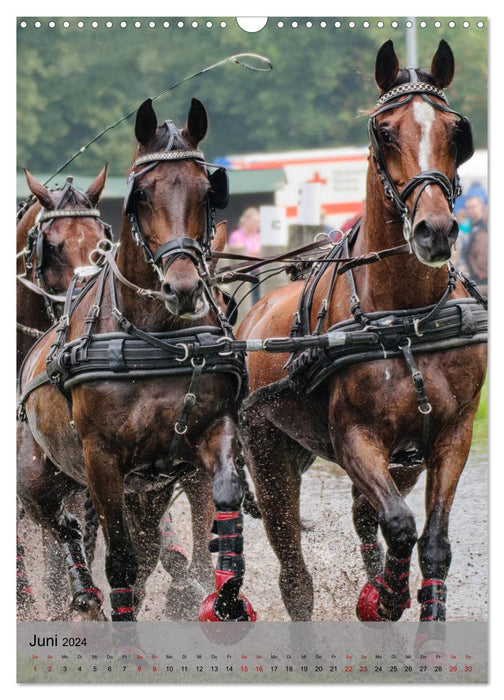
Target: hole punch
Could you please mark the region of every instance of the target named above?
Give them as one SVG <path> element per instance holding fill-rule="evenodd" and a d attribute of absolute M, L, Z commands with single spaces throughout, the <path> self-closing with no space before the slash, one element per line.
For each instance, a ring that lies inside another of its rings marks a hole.
<path fill-rule="evenodd" d="M 263 29 L 266 25 L 268 21 L 268 17 L 240 17 L 236 19 L 240 28 L 245 31 L 251 33 L 255 33 Z"/>

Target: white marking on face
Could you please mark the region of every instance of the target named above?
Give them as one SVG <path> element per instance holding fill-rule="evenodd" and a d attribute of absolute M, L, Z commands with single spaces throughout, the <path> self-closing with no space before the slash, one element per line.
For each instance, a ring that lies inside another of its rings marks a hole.
<path fill-rule="evenodd" d="M 431 105 L 422 100 L 414 102 L 413 109 L 415 119 L 421 128 L 421 133 L 418 156 L 420 171 L 424 171 L 429 169 L 429 164 L 431 153 L 431 148 L 430 135 L 431 127 L 435 118 L 435 110 Z M 431 195 L 431 189 L 429 185 L 425 190 Z"/>
<path fill-rule="evenodd" d="M 389 381 L 390 379 L 390 372 L 388 368 L 385 369 L 384 377 L 386 381 Z"/>

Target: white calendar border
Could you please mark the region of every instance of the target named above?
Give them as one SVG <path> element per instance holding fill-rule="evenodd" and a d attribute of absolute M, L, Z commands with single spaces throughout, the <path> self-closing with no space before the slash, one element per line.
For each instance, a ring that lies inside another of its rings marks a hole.
<path fill-rule="evenodd" d="M 42 698 L 71 693 L 76 698 L 92 693 L 109 693 L 116 687 L 120 690 L 122 698 L 137 697 L 141 686 L 54 686 L 15 686 L 15 592 L 9 575 L 13 573 L 13 548 L 15 529 L 15 461 L 13 408 L 15 404 L 14 390 L 10 389 L 4 405 L 2 438 L 6 455 L 3 466 L 4 474 L 10 471 L 2 505 L 3 519 L 7 524 L 2 541 L 3 572 L 8 572 L 1 584 L 4 617 L 2 646 L 4 665 L 3 687 L 11 695 L 33 698 L 33 694 Z M 504 385 L 503 371 L 493 359 L 491 339 L 490 352 L 491 391 L 490 395 L 491 535 L 490 542 L 490 682 L 488 686 L 443 688 L 443 696 L 449 698 L 452 692 L 459 698 L 479 693 L 495 695 L 504 685 L 501 672 L 501 632 L 504 628 L 502 608 L 498 601 L 503 579 L 502 551 L 500 533 L 504 532 L 503 510 L 496 496 L 504 491 L 504 472 L 491 437 L 497 425 L 499 407 L 494 399 Z M 457 0 L 446 14 L 489 17 L 490 106 L 490 230 L 497 234 L 491 244 L 491 279 L 498 280 L 496 261 L 504 259 L 504 233 L 494 200 L 498 201 L 499 188 L 504 180 L 497 170 L 497 159 L 503 152 L 503 135 L 498 133 L 502 100 L 495 76 L 504 64 L 502 33 L 503 12 L 494 2 L 472 2 Z M 118 14 L 117 3 L 106 3 L 90 0 L 85 3 L 85 14 L 59 0 L 42 5 L 29 0 L 21 0 L 14 8 L 4 9 L 0 26 L 4 61 L 3 88 L 9 99 L 3 103 L 7 113 L 3 115 L 4 143 L 8 150 L 2 169 L 3 192 L 7 203 L 14 203 L 15 141 L 11 135 L 15 133 L 15 70 L 15 16 L 67 15 L 70 8 L 76 16 L 114 16 Z M 266 17 L 271 16 L 339 16 L 339 7 L 333 2 L 310 2 L 307 7 L 297 0 L 257 0 L 253 3 L 236 0 L 216 0 L 211 4 L 193 1 L 183 3 L 184 16 Z M 393 697 L 396 693 L 425 696 L 429 691 L 429 686 L 376 687 L 371 685 L 335 687 L 331 685 L 316 686 L 322 697 L 336 692 L 349 693 L 351 698 L 364 696 Z M 395 0 L 384 3 L 382 7 L 365 1 L 352 3 L 352 16 L 405 16 L 409 14 L 404 2 Z M 247 698 L 259 692 L 266 697 L 280 691 L 279 686 L 196 686 L 185 686 L 203 694 L 205 698 L 221 697 L 224 688 L 227 695 L 232 687 L 240 694 L 240 698 Z M 7 309 L 12 310 L 14 306 L 13 284 L 10 276 L 12 255 L 6 260 L 5 249 L 11 251 L 10 240 L 4 250 L 1 280 L 2 299 L 8 298 Z M 153 1 L 142 4 L 143 16 L 175 16 L 176 7 L 167 7 L 166 2 Z M 448 8 L 432 0 L 424 0 L 419 8 L 416 3 L 415 14 L 435 17 Z M 493 310 L 502 298 L 502 288 L 492 285 L 491 326 L 498 342 L 499 324 L 494 322 Z M 13 340 L 1 352 L 1 366 L 5 369 L 14 366 Z M 149 693 L 165 693 L 179 692 L 179 688 L 149 685 Z M 305 694 L 308 686 L 288 686 L 288 693 L 294 696 Z M 122 13 L 134 15 L 133 8 L 121 7 Z"/>

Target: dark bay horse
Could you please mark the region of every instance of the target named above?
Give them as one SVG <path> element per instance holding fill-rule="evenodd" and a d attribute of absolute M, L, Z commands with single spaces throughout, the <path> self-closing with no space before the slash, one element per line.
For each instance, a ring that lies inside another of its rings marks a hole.
<path fill-rule="evenodd" d="M 302 554 L 299 504 L 302 473 L 319 455 L 342 466 L 353 481 L 354 517 L 370 579 L 360 594 L 356 613 L 362 621 L 398 620 L 410 603 L 409 570 L 413 546 L 417 545 L 423 581 L 418 595 L 421 621 L 446 619 L 446 580 L 452 556 L 447 527 L 457 484 L 469 453 L 473 422 L 486 372 L 486 302 L 474 292 L 472 282 L 450 264 L 450 256 L 459 231 L 452 210 L 459 191 L 457 169 L 473 152 L 470 123 L 449 107 L 443 89 L 452 82 L 455 61 L 449 45 L 441 40 L 428 72 L 400 68 L 391 40 L 376 55 L 375 78 L 382 95 L 369 116 L 370 151 L 364 212 L 361 221 L 304 280 L 295 281 L 266 295 L 249 313 L 238 330 L 238 338 L 274 338 L 321 333 L 325 330 L 348 331 L 345 350 L 306 352 L 296 357 L 258 352 L 248 356 L 250 393 L 242 408 L 242 437 L 267 535 L 281 565 L 280 588 L 289 616 L 294 620 L 311 620 L 313 605 L 313 584 Z M 426 467 L 426 522 L 419 539 L 413 514 L 402 498 Z M 351 347 L 351 331 L 358 331 L 374 344 Z M 386 560 L 379 553 L 376 537 L 379 525 L 387 547 Z"/>
<path fill-rule="evenodd" d="M 61 302 L 76 271 L 83 273 L 90 268 L 89 255 L 101 239 L 110 237 L 110 227 L 102 221 L 97 207 L 106 182 L 107 166 L 105 166 L 85 192 L 75 187 L 70 176 L 61 188 L 51 190 L 38 182 L 30 172 L 25 171 L 28 186 L 33 196 L 19 206 L 18 215 L 16 252 L 17 256 L 17 293 L 16 297 L 17 313 L 17 371 L 33 343 L 56 321 L 63 306 Z M 26 611 L 33 602 L 32 592 L 26 577 L 23 544 L 18 540 L 18 568 L 17 575 L 19 608 Z M 55 570 L 52 566 L 47 583 L 57 588 L 59 584 Z M 51 548 L 51 542 L 46 539 L 45 546 Z M 58 557 L 52 562 L 56 565 Z"/>
<path fill-rule="evenodd" d="M 18 492 L 24 507 L 39 524 L 51 529 L 65 551 L 74 605 L 88 619 L 102 619 L 102 595 L 93 583 L 84 554 L 79 523 L 65 508 L 62 500 L 74 481 L 89 488 L 106 541 L 106 574 L 111 590 L 112 620 L 134 620 L 145 581 L 159 559 L 159 522 L 169 503 L 175 480 L 181 478 L 200 508 L 193 518 L 205 534 L 201 546 L 206 549 L 213 520 L 216 537 L 212 549 L 219 552 L 215 577 L 217 590 L 203 604 L 201 620 L 251 619 L 255 616 L 248 601 L 240 594 L 244 571 L 241 505 L 244 487 L 235 467 L 238 453 L 237 409 L 244 382 L 244 357 L 237 353 L 221 353 L 220 339 L 230 331 L 220 305 L 220 293 L 211 289 L 211 251 L 224 249 L 225 226 L 215 226 L 215 209 L 225 206 L 227 183 L 224 170 L 211 171 L 198 147 L 207 130 L 207 114 L 202 104 L 193 99 L 185 127 L 179 130 L 168 120 L 159 126 L 150 99 L 138 109 L 135 127 L 138 148 L 128 181 L 118 248 L 101 250 L 106 261 L 101 274 L 85 288 L 75 303 L 68 300 L 60 323 L 34 346 L 26 359 L 20 378 L 18 465 Z"/>
<path fill-rule="evenodd" d="M 106 181 L 107 167 L 105 166 L 85 193 L 75 187 L 69 177 L 62 188 L 50 190 L 35 179 L 29 172 L 25 171 L 28 185 L 34 197 L 26 203 L 19 213 L 20 217 L 17 227 L 17 366 L 18 371 L 23 360 L 39 333 L 46 331 L 57 319 L 57 305 L 63 305 L 52 298 L 64 295 L 76 270 L 90 266 L 89 255 L 101 239 L 110 237 L 109 227 L 101 221 L 97 207 Z"/>

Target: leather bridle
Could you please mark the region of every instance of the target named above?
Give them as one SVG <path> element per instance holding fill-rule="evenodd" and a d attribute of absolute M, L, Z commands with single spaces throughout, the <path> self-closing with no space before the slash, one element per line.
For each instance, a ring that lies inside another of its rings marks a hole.
<path fill-rule="evenodd" d="M 155 270 L 161 281 L 170 265 L 178 258 L 187 257 L 192 261 L 203 279 L 209 280 L 208 262 L 211 257 L 211 242 L 215 235 L 216 218 L 215 213 L 216 208 L 224 208 L 228 202 L 228 190 L 227 173 L 225 169 L 215 164 L 205 162 L 204 154 L 198 149 L 172 149 L 176 138 L 180 138 L 177 128 L 169 120 L 164 123 L 169 136 L 167 145 L 164 150 L 143 155 L 136 159 L 129 174 L 124 203 L 124 210 L 130 221 L 132 234 L 135 241 L 142 249 L 146 260 Z M 207 199 L 206 225 L 201 241 L 188 237 L 178 237 L 166 242 L 154 251 L 150 249 L 143 232 L 137 209 L 136 183 L 139 178 L 162 162 L 170 162 L 191 160 L 204 167 L 211 186 Z M 216 168 L 216 172 L 210 173 L 207 168 Z M 138 171 L 134 170 L 141 166 L 146 166 Z"/>
<path fill-rule="evenodd" d="M 56 321 L 58 315 L 52 303 L 63 302 L 65 298 L 63 289 L 60 296 L 57 291 L 48 283 L 46 275 L 47 267 L 47 257 L 44 251 L 47 234 L 55 220 L 63 218 L 92 218 L 98 221 L 103 227 L 105 239 L 112 240 L 112 227 L 100 218 L 100 211 L 92 205 L 86 194 L 78 189 L 73 184 L 73 178 L 69 175 L 62 189 L 59 197 L 53 209 L 42 208 L 37 215 L 34 226 L 28 231 L 26 246 L 17 256 L 22 258 L 25 270 L 18 278 L 27 287 L 43 296 L 46 302 L 47 312 L 51 321 Z M 78 193 L 84 200 L 84 205 L 77 208 L 64 208 L 64 204 L 70 196 Z M 26 273 L 33 268 L 36 285 L 32 284 L 26 277 Z"/>
<path fill-rule="evenodd" d="M 450 211 L 454 210 L 455 201 L 461 192 L 458 170 L 452 181 L 443 173 L 436 170 L 423 171 L 413 177 L 399 192 L 388 170 L 383 152 L 379 142 L 379 131 L 376 117 L 386 111 L 405 106 L 411 102 L 416 94 L 437 110 L 456 115 L 459 119 L 456 137 L 457 154 L 456 159 L 456 167 L 470 158 L 474 151 L 472 132 L 470 123 L 468 119 L 450 108 L 444 92 L 435 86 L 420 80 L 415 70 L 409 69 L 409 82 L 398 85 L 382 95 L 368 121 L 368 130 L 374 161 L 387 198 L 392 201 L 402 220 L 404 237 L 412 252 L 412 224 L 421 195 L 428 186 L 432 185 L 440 187 L 450 207 Z M 406 201 L 415 190 L 417 191 L 412 207 L 408 208 Z M 431 96 L 437 97 L 442 103 L 433 100 Z"/>

